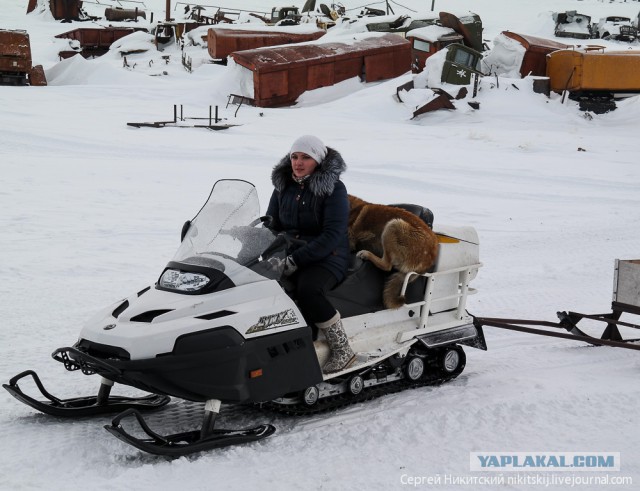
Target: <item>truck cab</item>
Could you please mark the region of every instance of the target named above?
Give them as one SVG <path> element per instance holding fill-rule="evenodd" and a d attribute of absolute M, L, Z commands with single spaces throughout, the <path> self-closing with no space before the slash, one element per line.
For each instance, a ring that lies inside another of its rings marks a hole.
<path fill-rule="evenodd" d="M 412 62 L 411 67 L 413 73 L 420 73 L 424 68 L 427 59 L 434 54 L 452 44 L 457 43 L 463 43 L 463 37 L 451 29 L 436 25 L 424 27 L 412 30 L 408 32 L 406 37 L 411 43 L 411 58 Z"/>
<path fill-rule="evenodd" d="M 289 25 L 295 25 L 299 23 L 300 19 L 300 15 L 298 7 L 292 6 L 286 7 L 273 7 L 271 13 L 270 24 Z"/>

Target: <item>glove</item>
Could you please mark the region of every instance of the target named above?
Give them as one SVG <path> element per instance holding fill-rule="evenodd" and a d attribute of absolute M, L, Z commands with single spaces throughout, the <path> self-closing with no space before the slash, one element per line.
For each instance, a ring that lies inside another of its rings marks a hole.
<path fill-rule="evenodd" d="M 283 275 L 285 276 L 289 276 L 293 274 L 298 268 L 291 256 L 287 256 L 285 260 L 284 261 L 284 266 Z"/>
<path fill-rule="evenodd" d="M 274 256 L 275 257 L 270 257 L 267 261 L 267 268 L 278 275 L 281 275 L 284 271 L 286 259 L 279 258 Z"/>

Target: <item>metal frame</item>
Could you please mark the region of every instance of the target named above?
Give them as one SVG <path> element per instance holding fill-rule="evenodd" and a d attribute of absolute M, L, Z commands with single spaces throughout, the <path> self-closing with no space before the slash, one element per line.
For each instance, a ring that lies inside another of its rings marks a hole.
<path fill-rule="evenodd" d="M 428 278 L 423 300 L 405 305 L 405 307 L 421 307 L 421 313 L 417 328 L 412 330 L 398 333 L 397 342 L 403 342 L 417 336 L 456 326 L 467 317 L 471 324 L 472 317 L 466 313 L 466 303 L 468 296 L 476 293 L 475 289 L 469 287 L 472 274 L 482 267 L 482 263 L 474 264 L 435 272 L 420 274 L 412 272 L 406 274 L 401 291 L 401 295 L 405 295 L 408 284 L 413 276 L 420 276 Z M 431 308 L 434 301 L 457 299 L 457 306 L 450 322 L 434 322 L 438 329 L 430 329 L 430 320 L 444 315 L 451 316 L 451 310 L 435 314 L 431 314 Z M 458 274 L 458 286 L 456 292 L 442 297 L 434 298 L 433 294 L 437 278 Z"/>

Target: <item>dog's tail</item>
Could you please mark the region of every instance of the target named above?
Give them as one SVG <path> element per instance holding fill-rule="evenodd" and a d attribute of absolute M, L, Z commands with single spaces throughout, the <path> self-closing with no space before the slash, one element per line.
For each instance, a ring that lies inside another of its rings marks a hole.
<path fill-rule="evenodd" d="M 396 272 L 391 275 L 386 281 L 383 293 L 383 303 L 387 309 L 396 309 L 402 307 L 406 302 L 405 296 L 400 294 L 406 273 Z M 410 281 L 418 277 L 413 275 Z"/>

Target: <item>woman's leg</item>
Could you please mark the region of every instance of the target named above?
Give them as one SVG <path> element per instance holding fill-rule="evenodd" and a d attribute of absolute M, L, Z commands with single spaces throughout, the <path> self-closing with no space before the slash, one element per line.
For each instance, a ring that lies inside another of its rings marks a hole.
<path fill-rule="evenodd" d="M 312 266 L 298 271 L 297 276 L 296 297 L 300 309 L 308 322 L 314 324 L 327 321 L 333 317 L 337 312 L 331 303 L 326 297 L 326 293 L 330 290 L 337 284 L 337 280 L 333 274 L 324 268 L 316 266 Z"/>
<path fill-rule="evenodd" d="M 343 327 L 340 315 L 326 297 L 326 292 L 336 285 L 337 281 L 334 275 L 323 268 L 317 267 L 303 269 L 299 274 L 297 287 L 298 303 L 303 314 L 308 321 L 324 331 L 326 339 L 330 349 L 330 356 L 323 368 L 324 373 L 332 373 L 345 369 L 355 361 L 355 355 L 349 344 L 348 339 Z M 314 331 L 314 340 L 317 335 Z"/>

